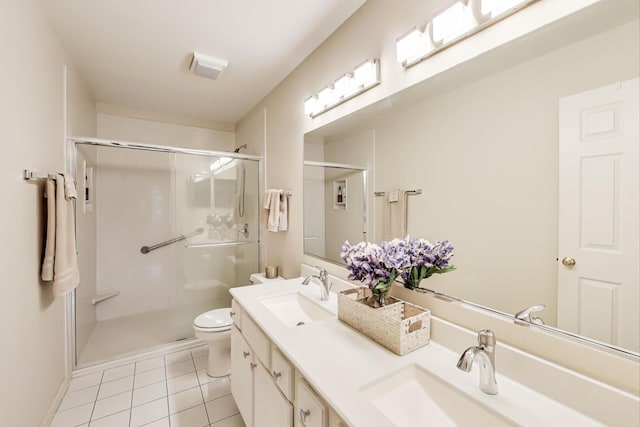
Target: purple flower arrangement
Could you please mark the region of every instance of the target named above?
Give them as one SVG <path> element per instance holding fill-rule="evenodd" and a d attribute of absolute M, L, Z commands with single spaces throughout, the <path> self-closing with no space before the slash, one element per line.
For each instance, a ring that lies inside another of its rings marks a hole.
<path fill-rule="evenodd" d="M 368 286 L 373 295 L 369 305 L 378 306 L 385 306 L 385 300 L 396 278 L 401 278 L 408 289 L 418 288 L 421 280 L 429 277 L 434 274 L 440 274 L 455 270 L 454 266 L 449 264 L 453 253 L 453 246 L 447 241 L 439 241 L 434 245 L 424 239 L 414 239 L 408 236 L 403 239 L 395 239 L 391 241 L 383 241 L 379 245 L 367 242 L 361 242 L 352 246 L 347 240 L 342 248 L 341 256 L 350 272 L 348 279 L 359 281 Z"/>

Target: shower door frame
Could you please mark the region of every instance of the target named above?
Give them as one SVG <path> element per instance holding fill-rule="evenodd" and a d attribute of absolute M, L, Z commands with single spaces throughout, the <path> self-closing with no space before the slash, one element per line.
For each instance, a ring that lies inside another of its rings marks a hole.
<path fill-rule="evenodd" d="M 78 144 L 116 148 L 125 148 L 146 151 L 163 152 L 173 154 L 188 154 L 211 157 L 229 157 L 235 159 L 258 161 L 258 191 L 260 195 L 265 191 L 264 182 L 265 174 L 264 157 L 244 154 L 233 152 L 194 149 L 177 147 L 89 137 L 72 137 L 67 137 L 66 154 L 67 172 L 76 178 L 77 166 L 77 148 Z M 122 358 L 133 358 L 176 346 L 181 347 L 194 339 L 182 340 L 178 344 L 170 343 L 108 358 L 79 366 L 77 360 L 76 337 L 76 295 L 75 291 L 67 294 L 65 301 L 66 333 L 66 366 L 68 373 L 80 370 L 91 370 L 96 367 L 108 364 Z M 263 237 L 261 228 L 258 224 L 258 271 L 261 271 L 264 264 Z M 74 209 L 77 216 L 79 206 L 77 198 L 74 202 Z"/>

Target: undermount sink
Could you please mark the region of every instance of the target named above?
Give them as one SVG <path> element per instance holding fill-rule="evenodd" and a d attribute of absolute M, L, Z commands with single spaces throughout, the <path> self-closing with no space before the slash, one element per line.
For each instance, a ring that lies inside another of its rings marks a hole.
<path fill-rule="evenodd" d="M 481 402 L 454 387 L 433 374 L 417 365 L 411 364 L 360 389 L 374 407 L 398 427 L 413 427 L 417 425 L 450 426 L 468 425 L 489 426 L 511 426 L 515 424 Z"/>
<path fill-rule="evenodd" d="M 291 292 L 289 293 L 260 298 L 260 302 L 286 326 L 289 327 L 301 326 L 315 321 L 332 317 L 333 313 L 321 307 L 298 292 Z"/>

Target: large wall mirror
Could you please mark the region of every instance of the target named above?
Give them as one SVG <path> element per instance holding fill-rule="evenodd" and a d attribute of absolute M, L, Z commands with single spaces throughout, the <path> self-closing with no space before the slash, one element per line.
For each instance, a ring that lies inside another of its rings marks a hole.
<path fill-rule="evenodd" d="M 308 133 L 305 137 L 305 151 L 313 152 L 320 143 L 332 146 L 332 161 L 362 164 L 369 168 L 370 241 L 382 240 L 385 197 L 374 197 L 375 191 L 422 189 L 422 193 L 407 201 L 407 234 L 433 241 L 447 239 L 454 244 L 456 272 L 427 279 L 421 286 L 511 315 L 531 306 L 545 306 L 533 315 L 546 325 L 600 342 L 638 357 L 640 351 L 639 186 L 638 116 L 640 61 L 638 3 L 626 0 L 618 2 L 603 2 L 503 48 L 499 52 L 473 60 L 439 76 L 409 88 L 367 108 Z M 352 155 L 357 151 L 364 153 L 362 160 Z M 428 67 L 428 61 L 417 66 Z"/>
<path fill-rule="evenodd" d="M 366 220 L 367 222 L 366 168 L 359 166 L 320 162 L 307 161 L 304 165 L 304 253 L 336 263 L 342 263 L 340 255 L 341 247 L 345 240 L 356 242 L 367 240 Z"/>

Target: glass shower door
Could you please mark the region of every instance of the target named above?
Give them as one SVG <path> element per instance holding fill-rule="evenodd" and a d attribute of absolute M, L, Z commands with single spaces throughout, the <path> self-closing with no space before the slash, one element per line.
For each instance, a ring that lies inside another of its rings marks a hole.
<path fill-rule="evenodd" d="M 176 340 L 193 337 L 192 321 L 197 315 L 212 309 L 230 307 L 231 299 L 229 288 L 250 284 L 250 274 L 259 270 L 259 211 L 258 207 L 259 185 L 259 161 L 231 157 L 176 153 L 174 173 L 175 195 L 175 234 L 188 236 L 183 244 L 175 246 L 179 269 L 178 279 L 170 291 L 173 332 Z"/>

